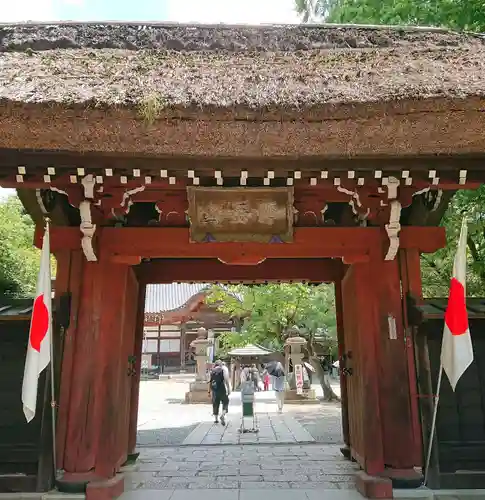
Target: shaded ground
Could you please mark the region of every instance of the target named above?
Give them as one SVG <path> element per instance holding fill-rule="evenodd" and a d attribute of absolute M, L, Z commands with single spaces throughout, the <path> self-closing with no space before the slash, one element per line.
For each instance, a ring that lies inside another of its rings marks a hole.
<path fill-rule="evenodd" d="M 191 377 L 180 376 L 176 378 L 157 381 L 145 381 L 141 383 L 138 429 L 138 447 L 149 447 L 206 444 L 264 443 L 268 444 L 283 443 L 308 442 L 314 440 L 318 443 L 341 443 L 341 412 L 339 403 L 321 403 L 309 405 L 286 405 L 283 419 L 276 414 L 276 402 L 273 391 L 257 393 L 255 407 L 261 429 L 259 435 L 250 434 L 242 438 L 237 431 L 240 425 L 241 413 L 240 393 L 231 394 L 230 410 L 227 429 L 212 426 L 212 413 L 210 405 L 187 405 L 183 403 L 185 393 L 188 389 Z M 320 396 L 320 386 L 314 386 Z M 336 385 L 334 389 L 338 393 L 340 388 Z M 252 423 L 247 420 L 246 425 Z"/>
<path fill-rule="evenodd" d="M 348 490 L 354 489 L 354 474 L 358 467 L 354 463 L 344 460 L 336 445 L 310 445 L 207 446 L 155 449 L 142 449 L 139 461 L 139 470 L 128 474 L 125 485 L 127 490 L 206 489 L 315 489 Z"/>

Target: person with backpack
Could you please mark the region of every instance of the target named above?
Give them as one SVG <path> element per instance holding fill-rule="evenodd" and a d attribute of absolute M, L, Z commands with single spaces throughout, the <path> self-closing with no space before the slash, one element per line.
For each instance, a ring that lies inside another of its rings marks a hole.
<path fill-rule="evenodd" d="M 225 417 L 228 412 L 229 396 L 231 392 L 228 369 L 219 359 L 214 363 L 214 367 L 211 372 L 209 384 L 209 392 L 212 396 L 213 412 L 215 424 L 219 422 L 219 409 L 222 402 L 222 411 L 220 419 L 222 425 L 225 425 Z"/>

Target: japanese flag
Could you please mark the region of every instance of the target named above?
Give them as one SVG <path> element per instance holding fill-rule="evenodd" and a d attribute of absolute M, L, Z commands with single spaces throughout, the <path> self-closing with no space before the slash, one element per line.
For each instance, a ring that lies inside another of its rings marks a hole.
<path fill-rule="evenodd" d="M 51 360 L 51 327 L 52 321 L 51 292 L 50 254 L 49 227 L 47 226 L 43 239 L 40 270 L 37 283 L 36 294 L 34 301 L 29 336 L 23 382 L 22 395 L 23 410 L 28 423 L 35 417 L 38 387 L 38 379 L 40 374 L 47 366 Z"/>
<path fill-rule="evenodd" d="M 454 261 L 453 272 L 450 287 L 448 303 L 445 315 L 445 321 L 442 346 L 441 359 L 441 363 L 454 391 L 458 381 L 468 367 L 472 362 L 474 357 L 470 332 L 468 324 L 468 318 L 466 306 L 466 257 L 467 235 L 467 227 L 465 218 L 462 223 L 460 237 L 457 250 Z"/>

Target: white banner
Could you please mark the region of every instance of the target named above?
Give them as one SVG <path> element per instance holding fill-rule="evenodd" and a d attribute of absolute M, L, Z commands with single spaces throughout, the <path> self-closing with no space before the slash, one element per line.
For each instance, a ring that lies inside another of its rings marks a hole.
<path fill-rule="evenodd" d="M 296 366 L 295 364 L 295 380 L 296 384 L 297 394 L 303 394 L 303 386 L 304 382 L 303 367 L 301 364 L 297 364 Z"/>

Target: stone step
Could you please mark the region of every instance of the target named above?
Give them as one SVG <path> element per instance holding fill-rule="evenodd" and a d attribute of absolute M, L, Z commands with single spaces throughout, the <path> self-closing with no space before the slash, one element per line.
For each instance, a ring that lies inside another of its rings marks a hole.
<path fill-rule="evenodd" d="M 481 489 L 443 490 L 432 490 L 424 487 L 414 490 L 398 489 L 394 489 L 394 498 L 401 500 L 472 500 L 485 499 L 485 490 Z"/>
<path fill-rule="evenodd" d="M 48 492 L 27 492 L 5 493 L 0 493 L 0 500 L 85 500 L 86 494 L 62 493 L 56 490 L 53 490 Z"/>

